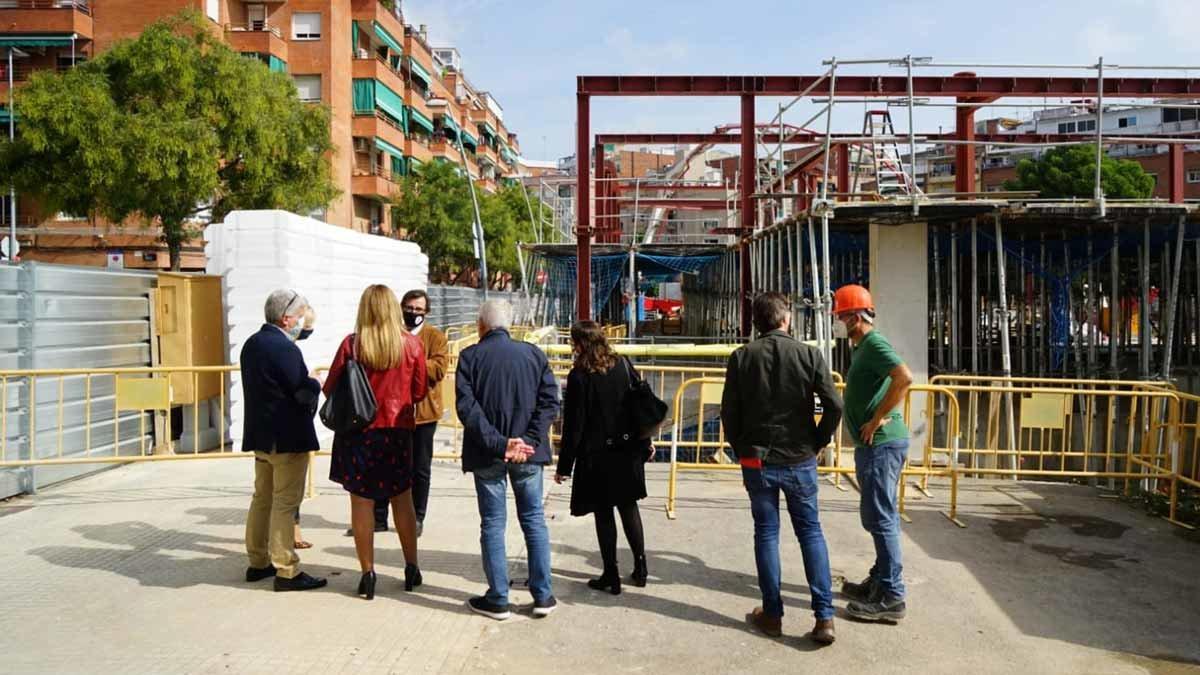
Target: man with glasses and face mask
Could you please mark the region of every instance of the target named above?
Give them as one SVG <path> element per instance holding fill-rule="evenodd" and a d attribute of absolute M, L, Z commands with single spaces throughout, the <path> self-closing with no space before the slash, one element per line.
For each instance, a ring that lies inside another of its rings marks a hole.
<path fill-rule="evenodd" d="M 869 292 L 860 285 L 849 284 L 838 289 L 834 296 L 835 335 L 842 332 L 854 345 L 844 393 L 844 427 L 855 446 L 855 470 L 861 493 L 860 514 L 862 525 L 873 536 L 876 558 L 868 576 L 862 583 L 844 582 L 841 592 L 852 600 L 847 607 L 848 614 L 861 620 L 897 622 L 905 616 L 906 606 L 902 572 L 897 491 L 901 472 L 907 460 L 909 433 L 898 410 L 913 380 L 911 372 L 887 340 L 874 328 L 875 308 Z"/>
<path fill-rule="evenodd" d="M 240 369 L 244 396 L 245 416 L 242 450 L 255 453 L 255 488 L 246 523 L 246 545 L 249 558 L 246 581 L 253 582 L 273 577 L 275 591 L 300 591 L 323 587 L 327 581 L 301 572 L 294 544 L 294 519 L 302 497 L 310 454 L 319 448 L 313 421 L 321 388 L 317 380 L 313 379 L 295 342 L 301 334 L 308 301 L 293 290 L 275 290 L 267 299 L 264 310 L 266 324 L 245 342 L 240 354 Z"/>

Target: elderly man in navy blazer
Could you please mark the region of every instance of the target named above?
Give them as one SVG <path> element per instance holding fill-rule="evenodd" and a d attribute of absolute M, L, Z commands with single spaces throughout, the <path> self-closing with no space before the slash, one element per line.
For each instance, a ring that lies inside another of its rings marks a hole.
<path fill-rule="evenodd" d="M 505 542 L 507 483 L 511 482 L 519 521 L 526 543 L 534 617 L 546 617 L 558 606 L 551 587 L 549 534 L 542 507 L 543 467 L 552 460 L 548 433 L 559 409 L 559 390 L 545 354 L 536 346 L 511 339 L 509 332 L 513 313 L 510 303 L 494 299 L 482 304 L 477 325 L 480 341 L 461 352 L 456 373 L 456 410 L 464 428 L 462 463 L 464 472 L 473 472 L 481 523 L 481 543 L 483 564 L 489 588 L 485 595 L 468 600 L 471 610 L 499 621 L 511 616 L 508 598 L 509 583 Z"/>
<path fill-rule="evenodd" d="M 294 549 L 294 517 L 302 498 L 310 452 L 319 449 L 313 421 L 321 388 L 319 382 L 310 376 L 302 354 L 295 342 L 303 328 L 303 319 L 308 302 L 293 290 L 275 290 L 265 303 L 265 325 L 243 345 L 240 361 L 245 411 L 243 451 L 255 453 L 255 488 L 246 523 L 246 545 L 249 558 L 246 580 L 250 583 L 274 576 L 274 591 L 299 591 L 326 586 L 326 579 L 311 576 L 299 570 L 299 558 Z"/>

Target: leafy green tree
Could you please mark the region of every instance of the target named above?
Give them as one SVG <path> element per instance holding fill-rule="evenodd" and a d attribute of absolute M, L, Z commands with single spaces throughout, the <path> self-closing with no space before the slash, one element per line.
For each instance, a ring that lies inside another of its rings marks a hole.
<path fill-rule="evenodd" d="M 406 238 L 419 244 L 429 259 L 431 281 L 438 283 L 455 283 L 464 272 L 474 269 L 473 229 L 474 213 L 466 180 L 457 174 L 453 165 L 443 162 L 432 162 L 422 165 L 419 171 L 412 171 L 402 180 L 393 205 L 393 222 L 396 228 L 406 231 Z"/>
<path fill-rule="evenodd" d="M 1095 169 L 1095 150 L 1093 146 L 1076 145 L 1052 148 L 1038 158 L 1021 160 L 1016 167 L 1017 178 L 1005 182 L 1004 189 L 1018 191 L 1035 190 L 1043 198 L 1092 198 L 1094 191 Z M 1106 197 L 1117 199 L 1149 198 L 1153 193 L 1154 179 L 1136 161 L 1110 158 L 1106 154 L 1101 161 L 1101 184 Z"/>
<path fill-rule="evenodd" d="M 450 162 L 433 162 L 424 165 L 402 181 L 393 205 L 393 221 L 398 229 L 405 231 L 408 239 L 418 243 L 429 258 L 431 279 L 437 283 L 456 283 L 463 279 L 473 280 L 478 276 L 473 244 L 474 211 L 467 182 Z M 536 241 L 529 213 L 532 206 L 535 216 L 546 207 L 535 201 L 526 204 L 521 186 L 504 186 L 495 193 L 487 193 L 480 189 L 476 191 L 485 238 L 490 287 L 503 287 L 514 280 L 520 272 L 516 244 Z"/>
<path fill-rule="evenodd" d="M 15 94 L 15 111 L 20 117 L 18 140 L 0 145 L 0 174 L 11 175 L 16 187 L 56 211 L 99 216 L 117 224 L 132 219 L 161 226 L 161 238 L 169 249 L 172 269 L 179 269 L 181 245 L 198 234 L 195 217 L 208 210 L 216 221 L 233 209 L 277 208 L 304 212 L 327 205 L 338 194 L 330 179 L 329 111 L 300 102 L 289 78 L 231 50 L 212 35 L 202 16 L 191 11 L 149 25 L 138 38 L 122 41 L 93 60 L 62 73 L 39 72 Z"/>

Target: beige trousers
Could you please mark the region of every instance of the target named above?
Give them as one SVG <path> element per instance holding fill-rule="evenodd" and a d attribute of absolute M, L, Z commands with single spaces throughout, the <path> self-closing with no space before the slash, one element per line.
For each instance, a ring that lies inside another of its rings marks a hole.
<path fill-rule="evenodd" d="M 278 577 L 289 579 L 299 574 L 299 558 L 294 549 L 294 531 L 295 515 L 302 499 L 310 453 L 284 453 L 255 451 L 255 488 L 246 523 L 246 545 L 250 567 L 263 568 L 271 564 L 276 568 Z"/>

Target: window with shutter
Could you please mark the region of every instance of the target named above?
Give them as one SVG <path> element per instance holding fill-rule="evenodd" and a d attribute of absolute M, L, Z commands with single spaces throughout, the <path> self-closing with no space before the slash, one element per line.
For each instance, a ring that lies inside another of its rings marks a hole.
<path fill-rule="evenodd" d="M 298 12 L 293 14 L 293 39 L 300 40 L 318 40 L 321 36 L 321 14 L 316 12 L 309 13 L 303 12 Z"/>
<path fill-rule="evenodd" d="M 318 73 L 317 75 L 295 75 L 293 79 L 296 87 L 299 100 L 306 102 L 317 102 L 321 101 L 321 77 Z"/>

